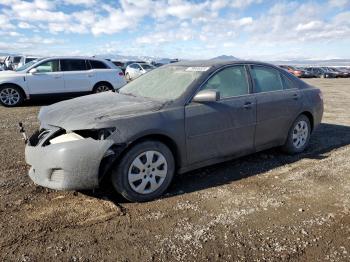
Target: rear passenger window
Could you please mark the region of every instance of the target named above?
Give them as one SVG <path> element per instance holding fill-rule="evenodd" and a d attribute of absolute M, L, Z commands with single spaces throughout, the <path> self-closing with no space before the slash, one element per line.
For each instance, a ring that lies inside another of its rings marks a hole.
<path fill-rule="evenodd" d="M 83 71 L 87 70 L 87 68 L 85 60 L 77 59 L 65 59 L 61 60 L 61 71 Z"/>
<path fill-rule="evenodd" d="M 287 77 L 282 74 L 283 88 L 286 89 L 291 89 L 295 88 L 295 87 L 292 81 Z"/>
<path fill-rule="evenodd" d="M 251 69 L 252 78 L 254 83 L 255 91 L 256 93 L 263 92 L 267 92 L 274 91 L 283 90 L 283 86 L 281 77 L 280 73 L 276 70 L 275 69 L 263 66 L 252 66 Z"/>
<path fill-rule="evenodd" d="M 220 93 L 221 98 L 238 96 L 248 94 L 249 92 L 245 68 L 244 66 L 236 66 L 228 68 L 222 70 L 216 74 L 204 85 L 204 89 L 217 89 Z"/>
<path fill-rule="evenodd" d="M 103 62 L 94 60 L 90 60 L 90 62 L 92 69 L 106 69 L 108 68 Z"/>

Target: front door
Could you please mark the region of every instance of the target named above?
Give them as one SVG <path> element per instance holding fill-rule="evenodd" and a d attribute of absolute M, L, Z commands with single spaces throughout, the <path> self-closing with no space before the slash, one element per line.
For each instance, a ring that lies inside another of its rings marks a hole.
<path fill-rule="evenodd" d="M 35 95 L 38 94 L 46 94 L 61 93 L 65 91 L 63 75 L 59 70 L 59 60 L 55 59 L 53 60 L 45 61 L 40 64 L 35 68 L 37 72 L 33 73 L 27 73 L 26 79 L 28 88 L 30 93 Z"/>
<path fill-rule="evenodd" d="M 189 164 L 200 162 L 207 160 L 229 156 L 244 154 L 253 150 L 254 146 L 254 137 L 256 117 L 256 104 L 254 95 L 250 94 L 250 90 L 247 78 L 247 74 L 245 66 L 241 65 L 227 67 L 219 71 L 206 82 L 202 89 L 217 89 L 220 93 L 220 100 L 216 102 L 198 103 L 192 102 L 185 107 L 185 119 L 186 137 L 188 157 Z"/>

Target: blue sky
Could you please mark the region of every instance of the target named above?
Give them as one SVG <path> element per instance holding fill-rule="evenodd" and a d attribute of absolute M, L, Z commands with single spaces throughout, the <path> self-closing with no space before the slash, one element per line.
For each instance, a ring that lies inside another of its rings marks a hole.
<path fill-rule="evenodd" d="M 247 59 L 272 60 L 350 58 L 350 0 L 329 0 L 283 1 L 261 0 L 204 0 L 200 1 L 170 0 L 122 0 L 118 1 L 106 0 L 36 0 L 32 1 L 8 0 L 0 0 L 0 53 L 4 52 L 43 55 L 131 55 L 194 59 L 203 59 L 225 54 Z"/>

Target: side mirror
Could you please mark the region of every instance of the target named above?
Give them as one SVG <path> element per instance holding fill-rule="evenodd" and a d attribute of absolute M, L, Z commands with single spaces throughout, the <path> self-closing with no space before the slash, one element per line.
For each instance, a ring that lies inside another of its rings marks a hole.
<path fill-rule="evenodd" d="M 198 103 L 207 102 L 215 102 L 220 100 L 220 92 L 217 90 L 211 89 L 207 89 L 201 91 L 196 94 L 192 101 L 195 102 L 200 102 Z"/>
<path fill-rule="evenodd" d="M 33 68 L 29 70 L 30 75 L 31 74 L 35 74 L 38 73 L 38 70 L 35 68 Z"/>

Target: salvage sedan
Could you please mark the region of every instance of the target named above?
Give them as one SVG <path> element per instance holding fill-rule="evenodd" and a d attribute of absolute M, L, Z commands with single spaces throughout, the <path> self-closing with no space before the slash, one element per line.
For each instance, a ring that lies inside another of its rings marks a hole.
<path fill-rule="evenodd" d="M 309 143 L 310 136 L 321 121 L 323 110 L 323 98 L 320 90 L 307 84 L 285 71 L 270 64 L 243 61 L 229 62 L 198 61 L 200 62 L 182 62 L 161 67 L 142 76 L 120 89 L 118 93 L 109 92 L 73 99 L 42 108 L 39 113 L 40 129 L 30 137 L 25 150 L 26 160 L 30 167 L 29 175 L 36 184 L 59 190 L 75 190 L 98 188 L 102 179 L 110 179 L 116 191 L 131 201 L 149 201 L 162 195 L 169 185 L 175 173 L 182 173 L 195 169 L 270 148 L 279 146 L 287 153 L 294 154 L 302 152 Z"/>

